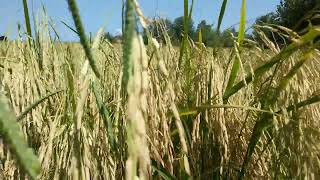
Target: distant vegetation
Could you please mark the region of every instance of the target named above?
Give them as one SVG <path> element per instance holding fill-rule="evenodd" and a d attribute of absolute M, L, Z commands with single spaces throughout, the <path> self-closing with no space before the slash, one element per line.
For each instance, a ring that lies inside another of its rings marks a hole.
<path fill-rule="evenodd" d="M 191 39 L 195 42 L 199 42 L 199 36 L 200 30 L 202 35 L 202 40 L 205 45 L 209 47 L 231 47 L 233 44 L 233 39 L 231 33 L 233 36 L 237 36 L 236 28 L 232 27 L 227 29 L 221 32 L 216 29 L 213 24 L 209 24 L 206 20 L 202 20 L 197 26 L 194 25 L 194 21 L 192 19 L 189 23 L 189 30 L 188 34 Z M 183 16 L 177 18 L 172 21 L 170 19 L 162 18 L 158 19 L 154 19 L 148 28 L 152 35 L 158 40 L 162 42 L 166 41 L 164 40 L 163 30 L 166 30 L 173 44 L 176 45 L 180 44 L 183 38 L 183 33 L 184 25 Z M 110 32 L 106 32 L 104 36 L 107 39 L 112 42 L 122 39 L 121 35 L 114 36 Z M 145 33 L 144 36 L 145 42 L 147 45 L 147 38 Z"/>

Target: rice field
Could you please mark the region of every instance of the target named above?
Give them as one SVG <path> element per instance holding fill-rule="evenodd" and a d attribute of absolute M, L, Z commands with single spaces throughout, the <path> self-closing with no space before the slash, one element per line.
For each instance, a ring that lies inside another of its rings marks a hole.
<path fill-rule="evenodd" d="M 320 178 L 320 55 L 314 44 L 310 44 L 320 33 L 320 27 L 314 26 L 307 34 L 299 36 L 286 47 L 281 49 L 265 37 L 266 49 L 253 42 L 251 47 L 241 47 L 242 36 L 235 38 L 235 47 L 230 49 L 214 49 L 205 47 L 201 42 L 193 42 L 185 36 L 181 47 L 174 47 L 170 42 L 170 37 L 164 32 L 166 43 L 160 44 L 148 34 L 149 44 L 144 46 L 141 35 L 135 31 L 135 16 L 139 17 L 139 24 L 147 23 L 138 5 L 130 1 L 126 3 L 124 41 L 120 44 L 113 44 L 102 38 L 103 28 L 98 32 L 93 40 L 89 42 L 84 32 L 76 5 L 73 0 L 68 1 L 81 40 L 80 43 L 64 43 L 53 37 L 45 19 L 39 24 L 37 36 L 0 43 L 0 179 L 316 179 Z"/>

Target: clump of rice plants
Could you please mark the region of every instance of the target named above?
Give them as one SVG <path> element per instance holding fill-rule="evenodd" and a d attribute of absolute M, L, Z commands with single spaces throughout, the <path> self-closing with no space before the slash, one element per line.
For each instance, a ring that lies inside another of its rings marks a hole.
<path fill-rule="evenodd" d="M 292 37 L 293 41 L 281 49 L 264 35 L 264 31 L 258 31 L 268 50 L 262 50 L 255 42 L 251 48 L 243 46 L 245 26 L 246 0 L 242 1 L 239 36 L 234 38 L 234 45 L 232 49 L 218 49 L 215 54 L 201 42 L 202 35 L 200 30 L 198 43 L 188 39 L 188 22 L 192 15 L 194 1 L 184 0 L 184 37 L 180 47 L 174 47 L 167 32 L 164 23 L 160 20 L 155 23 L 163 35 L 165 43 L 160 46 L 147 27 L 150 22 L 144 15 L 136 0 L 124 0 L 124 42 L 120 44 L 113 44 L 102 38 L 103 28 L 98 31 L 92 43 L 88 41 L 80 19 L 81 14 L 74 0 L 69 0 L 68 3 L 76 28 L 72 30 L 79 35 L 80 43 L 62 43 L 58 34 L 52 35 L 51 30 L 55 32 L 54 25 L 45 18 L 41 19 L 47 23 L 35 24 L 37 30 L 36 41 L 27 27 L 28 42 L 17 40 L 0 44 L 0 93 L 0 176 L 7 179 L 36 178 L 43 179 L 261 179 L 320 178 L 320 136 L 319 132 L 320 106 L 320 64 L 317 38 L 320 34 L 320 26 L 311 26 L 306 34 Z M 138 23 L 145 29 L 149 44 L 144 46 L 141 35 L 137 30 Z M 220 28 L 228 1 L 223 0 L 217 28 Z M 26 25 L 30 26 L 29 18 L 26 14 Z M 48 23 L 51 29 L 41 26 Z M 28 13 L 27 2 L 24 11 Z M 286 36 L 293 35 L 288 30 Z M 265 26 L 256 28 L 273 28 Z"/>

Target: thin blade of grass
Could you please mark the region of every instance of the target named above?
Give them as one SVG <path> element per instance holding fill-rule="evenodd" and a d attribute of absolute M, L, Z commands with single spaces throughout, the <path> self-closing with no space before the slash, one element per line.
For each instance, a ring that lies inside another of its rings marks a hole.
<path fill-rule="evenodd" d="M 40 104 L 47 99 L 59 93 L 65 91 L 63 90 L 60 90 L 56 91 L 47 95 L 40 99 L 35 102 L 28 107 L 18 116 L 16 120 L 19 121 L 21 120 L 29 113 Z"/>
<path fill-rule="evenodd" d="M 314 95 L 305 100 L 295 104 L 289 106 L 285 109 L 289 112 L 290 111 L 292 111 L 295 109 L 297 109 L 310 105 L 315 104 L 320 102 L 320 95 Z M 276 112 L 278 113 L 282 112 L 280 111 Z"/>
<path fill-rule="evenodd" d="M 221 25 L 224 15 L 226 7 L 228 0 L 224 0 L 221 6 L 220 11 L 219 18 L 218 19 L 218 23 L 217 30 L 219 33 Z"/>
<path fill-rule="evenodd" d="M 239 48 L 239 52 L 244 38 L 245 34 L 245 30 L 246 12 L 246 0 L 242 0 L 242 4 L 241 11 L 239 28 L 238 41 L 237 41 Z M 239 70 L 241 65 L 240 55 L 238 51 L 237 53 L 239 54 L 236 57 L 232 67 L 231 72 L 226 89 L 225 93 L 228 93 L 232 87 L 238 75 Z M 228 99 L 224 100 L 226 102 L 227 100 Z"/>
<path fill-rule="evenodd" d="M 67 22 L 62 21 L 60 22 L 64 25 L 69 29 L 79 36 L 79 33 L 76 31 L 78 30 L 76 30 L 66 23 Z"/>
<path fill-rule="evenodd" d="M 183 57 L 186 52 L 187 54 L 187 47 L 186 49 L 188 36 L 189 25 L 188 27 L 189 23 L 188 6 L 189 6 L 188 4 L 188 0 L 184 0 L 184 35 L 182 41 L 180 50 L 179 63 L 179 67 L 181 67 Z"/>
<path fill-rule="evenodd" d="M 92 82 L 92 86 L 91 84 L 92 90 L 96 99 L 96 103 L 98 107 L 100 116 L 101 116 L 104 122 L 105 127 L 107 130 L 108 135 L 108 139 L 110 142 L 112 149 L 116 148 L 115 147 L 115 141 L 113 133 L 112 122 L 110 118 L 110 114 L 108 110 L 104 104 L 103 103 L 100 96 L 99 95 L 96 87 L 95 82 Z"/>
<path fill-rule="evenodd" d="M 31 39 L 32 37 L 31 25 L 30 20 L 28 6 L 27 0 L 23 0 L 23 4 L 24 12 L 25 21 L 27 32 L 27 34 Z"/>
<path fill-rule="evenodd" d="M 94 73 L 98 79 L 100 78 L 100 74 L 96 65 L 96 63 L 94 59 L 94 57 L 89 46 L 89 44 L 87 38 L 85 34 L 85 31 L 82 23 L 81 20 L 78 7 L 75 0 L 68 0 L 69 9 L 71 13 L 79 36 L 81 45 L 83 46 L 87 59 L 88 57 L 89 63 Z"/>

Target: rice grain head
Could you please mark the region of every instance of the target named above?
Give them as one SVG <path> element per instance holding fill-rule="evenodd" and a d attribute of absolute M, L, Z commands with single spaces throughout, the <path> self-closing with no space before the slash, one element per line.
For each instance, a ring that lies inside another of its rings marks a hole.
<path fill-rule="evenodd" d="M 150 162 L 149 151 L 147 143 L 147 137 L 145 123 L 147 115 L 147 94 L 149 79 L 147 68 L 148 63 L 147 60 L 146 50 L 143 44 L 142 37 L 135 32 L 132 38 L 132 49 L 129 60 L 131 61 L 132 69 L 131 74 L 129 75 L 127 88 L 128 96 L 127 106 L 128 130 L 128 149 L 129 157 L 126 164 L 127 168 L 127 179 L 131 179 L 136 176 L 137 163 L 139 163 L 139 173 L 140 179 L 150 179 Z"/>

